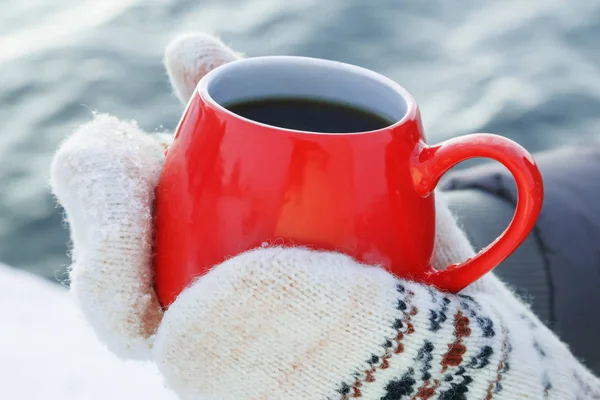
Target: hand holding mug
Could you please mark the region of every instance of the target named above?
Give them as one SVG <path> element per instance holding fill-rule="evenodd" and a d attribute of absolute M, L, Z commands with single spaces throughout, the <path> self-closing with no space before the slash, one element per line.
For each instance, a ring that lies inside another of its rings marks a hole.
<path fill-rule="evenodd" d="M 216 266 L 187 287 L 164 312 L 152 284 L 153 199 L 164 161 L 166 137 L 146 134 L 135 125 L 101 114 L 92 121 L 82 126 L 59 147 L 52 164 L 52 189 L 67 212 L 74 247 L 71 271 L 71 292 L 101 341 L 122 358 L 150 359 L 156 363 L 167 384 L 181 399 L 330 399 L 477 398 L 506 399 L 523 398 L 596 398 L 600 392 L 600 383 L 569 352 L 567 348 L 516 298 L 490 273 L 458 295 L 448 294 L 411 281 L 398 279 L 381 268 L 360 264 L 343 254 L 295 248 L 268 247 L 240 254 Z M 197 81 L 212 65 L 232 60 L 235 54 L 211 37 L 193 35 L 176 40 L 168 49 L 166 58 L 170 79 L 184 102 L 195 89 Z M 458 228 L 442 196 L 436 196 L 434 267 L 443 267 L 475 255 L 464 233 Z"/>

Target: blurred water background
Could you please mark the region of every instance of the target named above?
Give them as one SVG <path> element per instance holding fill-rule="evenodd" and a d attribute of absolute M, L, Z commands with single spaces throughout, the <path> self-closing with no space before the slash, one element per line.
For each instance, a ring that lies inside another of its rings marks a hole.
<path fill-rule="evenodd" d="M 292 54 L 333 59 L 360 65 L 390 76 L 410 91 L 420 104 L 429 142 L 476 131 L 495 132 L 513 138 L 533 151 L 596 137 L 600 119 L 600 0 L 514 0 L 492 1 L 470 0 L 453 1 L 343 0 L 61 0 L 0 0 L 0 260 L 52 279 L 65 279 L 67 232 L 62 223 L 62 213 L 50 195 L 48 185 L 49 164 L 55 147 L 79 124 L 90 119 L 92 110 L 111 113 L 123 119 L 135 119 L 147 132 L 173 130 L 183 109 L 171 92 L 161 64 L 162 49 L 178 33 L 201 30 L 217 33 L 237 50 L 252 55 Z"/>

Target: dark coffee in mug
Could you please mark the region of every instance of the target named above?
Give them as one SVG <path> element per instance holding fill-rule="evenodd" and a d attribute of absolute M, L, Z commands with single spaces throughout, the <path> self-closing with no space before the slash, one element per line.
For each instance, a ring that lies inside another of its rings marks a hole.
<path fill-rule="evenodd" d="M 392 125 L 392 120 L 362 108 L 345 103 L 326 100 L 306 98 L 281 98 L 266 98 L 251 100 L 247 100 L 225 105 L 228 110 L 238 115 L 256 122 L 287 129 L 303 131 L 326 133 L 350 133 L 372 131 L 382 129 Z"/>

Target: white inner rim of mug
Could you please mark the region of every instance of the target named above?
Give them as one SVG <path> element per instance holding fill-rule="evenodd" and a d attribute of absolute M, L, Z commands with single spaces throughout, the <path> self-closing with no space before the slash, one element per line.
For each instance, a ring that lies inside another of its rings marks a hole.
<path fill-rule="evenodd" d="M 348 64 L 332 61 L 305 57 L 285 56 L 270 56 L 244 59 L 232 62 L 217 68 L 202 78 L 198 85 L 198 91 L 205 100 L 214 104 L 223 111 L 242 119 L 247 119 L 229 111 L 223 106 L 238 102 L 274 98 L 300 98 L 322 100 L 343 103 L 372 112 L 391 120 L 390 126 L 402 123 L 408 113 L 416 104 L 408 92 L 392 80 L 370 70 Z M 248 120 L 256 124 L 287 131 L 292 130 Z M 321 133 L 301 131 L 307 133 Z"/>

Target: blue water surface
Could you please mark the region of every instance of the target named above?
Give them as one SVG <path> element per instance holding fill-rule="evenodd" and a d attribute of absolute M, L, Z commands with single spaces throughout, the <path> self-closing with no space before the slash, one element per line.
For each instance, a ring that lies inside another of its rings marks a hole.
<path fill-rule="evenodd" d="M 111 113 L 125 119 L 135 119 L 147 132 L 173 130 L 183 109 L 171 92 L 161 64 L 163 46 L 178 33 L 193 31 L 213 31 L 246 56 L 289 54 L 328 58 L 361 65 L 390 76 L 410 91 L 419 101 L 429 142 L 476 131 L 496 132 L 515 139 L 532 151 L 596 138 L 600 117 L 600 0 L 409 1 L 381 0 L 368 2 L 363 0 L 199 0 L 59 0 L 51 3 L 43 0 L 8 0 L 0 3 L 0 260 L 54 279 L 64 279 L 68 234 L 62 223 L 62 213 L 48 192 L 49 164 L 54 150 L 63 138 L 91 116 L 93 110 Z"/>

